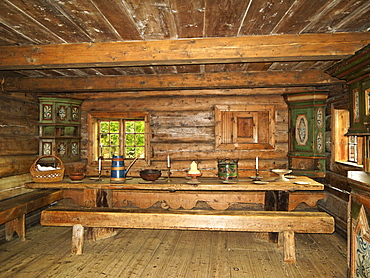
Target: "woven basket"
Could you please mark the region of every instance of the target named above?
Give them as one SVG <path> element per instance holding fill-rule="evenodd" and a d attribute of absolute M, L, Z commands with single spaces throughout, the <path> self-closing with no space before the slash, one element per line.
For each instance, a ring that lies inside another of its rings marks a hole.
<path fill-rule="evenodd" d="M 46 156 L 42 156 L 35 160 L 33 164 L 31 165 L 30 172 L 35 182 L 57 182 L 62 180 L 64 176 L 64 174 L 65 168 L 62 161 L 56 156 L 50 155 L 44 155 Z M 41 171 L 37 168 L 37 164 L 39 160 L 48 157 L 52 157 L 58 160 L 58 164 L 56 168 L 60 168 L 53 170 Z"/>

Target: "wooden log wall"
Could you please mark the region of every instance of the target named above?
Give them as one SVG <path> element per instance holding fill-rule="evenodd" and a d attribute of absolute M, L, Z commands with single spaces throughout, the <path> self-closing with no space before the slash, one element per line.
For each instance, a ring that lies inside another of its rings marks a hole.
<path fill-rule="evenodd" d="M 288 136 L 288 111 L 286 103 L 281 95 L 284 91 L 277 89 L 272 95 L 271 90 L 263 89 L 254 92 L 246 91 L 244 95 L 242 89 L 237 90 L 203 90 L 198 93 L 183 91 L 173 91 L 170 96 L 164 96 L 163 92 L 151 92 L 142 97 L 137 97 L 141 92 L 132 93 L 132 98 L 128 94 L 112 93 L 90 93 L 89 99 L 85 99 L 82 108 L 82 153 L 85 158 L 88 144 L 87 139 L 87 116 L 89 111 L 97 110 L 104 111 L 146 111 L 150 112 L 151 142 L 151 148 L 152 152 L 151 165 L 146 167 L 166 170 L 167 165 L 166 158 L 170 155 L 173 176 L 185 176 L 190 167 L 192 161 L 199 162 L 198 166 L 204 176 L 217 177 L 217 161 L 224 158 L 239 159 L 239 176 L 244 177 L 254 175 L 255 163 L 255 157 L 259 156 L 259 167 L 262 175 L 271 176 L 270 169 L 287 167 Z M 275 149 L 267 150 L 221 150 L 215 149 L 215 123 L 214 106 L 221 105 L 252 105 L 267 104 L 275 106 L 276 114 L 276 144 Z M 129 174 L 135 175 L 146 166 L 136 163 Z M 88 172 L 92 173 L 96 167 L 92 167 Z"/>
<path fill-rule="evenodd" d="M 30 191 L 23 187 L 24 183 L 32 180 L 29 170 L 32 163 L 38 156 L 38 120 L 39 114 L 38 101 L 36 96 L 31 94 L 16 93 L 10 94 L 0 92 L 0 200 Z"/>

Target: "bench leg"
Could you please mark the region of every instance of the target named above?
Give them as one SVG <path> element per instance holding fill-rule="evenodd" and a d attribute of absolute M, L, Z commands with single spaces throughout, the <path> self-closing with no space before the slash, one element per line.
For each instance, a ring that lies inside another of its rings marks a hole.
<path fill-rule="evenodd" d="M 81 255 L 83 250 L 84 232 L 84 228 L 81 224 L 77 224 L 73 226 L 72 231 L 72 244 L 71 253 L 74 255 Z"/>
<path fill-rule="evenodd" d="M 284 261 L 292 263 L 292 262 L 296 262 L 295 250 L 295 246 L 294 231 L 285 231 L 284 230 L 283 235 L 284 257 Z"/>
<path fill-rule="evenodd" d="M 5 224 L 5 236 L 7 241 L 11 240 L 13 236 L 14 233 L 18 233 L 16 234 L 20 237 L 22 241 L 25 241 L 26 239 L 26 235 L 25 218 L 25 214 L 23 214 L 23 215 L 10 221 L 6 223 Z"/>

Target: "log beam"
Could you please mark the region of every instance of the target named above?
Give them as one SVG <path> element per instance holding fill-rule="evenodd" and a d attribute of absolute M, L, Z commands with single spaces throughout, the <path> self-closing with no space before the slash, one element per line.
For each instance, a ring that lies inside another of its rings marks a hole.
<path fill-rule="evenodd" d="M 297 70 L 295 71 L 270 71 L 248 72 L 221 72 L 199 73 L 147 75 L 121 76 L 101 76 L 67 77 L 27 78 L 6 78 L 3 86 L 5 91 L 10 92 L 75 92 L 98 91 L 128 91 L 189 89 L 210 88 L 258 88 L 304 86 L 315 86 L 339 84 L 344 82 L 319 70 Z"/>
<path fill-rule="evenodd" d="M 138 41 L 91 43 L 62 44 L 52 45 L 38 45 L 4 46 L 0 47 L 0 70 L 70 68 L 99 67 L 126 66 L 161 65 L 199 64 L 248 62 L 287 61 L 322 60 L 333 60 L 342 59 L 354 54 L 358 50 L 370 43 L 370 32 L 365 32 L 349 33 L 282 35 L 209 38 L 150 41 Z"/>

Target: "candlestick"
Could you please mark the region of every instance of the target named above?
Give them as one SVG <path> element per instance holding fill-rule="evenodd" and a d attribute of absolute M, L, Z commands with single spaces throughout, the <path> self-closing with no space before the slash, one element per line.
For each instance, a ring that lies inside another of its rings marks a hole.
<path fill-rule="evenodd" d="M 170 179 L 171 173 L 171 167 L 167 167 L 168 168 L 168 172 L 167 176 L 168 174 L 167 181 L 168 183 L 172 182 L 171 177 Z"/>
<path fill-rule="evenodd" d="M 255 175 L 252 179 L 255 181 L 259 181 L 263 178 L 260 176 L 259 177 L 259 172 L 257 168 L 255 171 Z"/>

